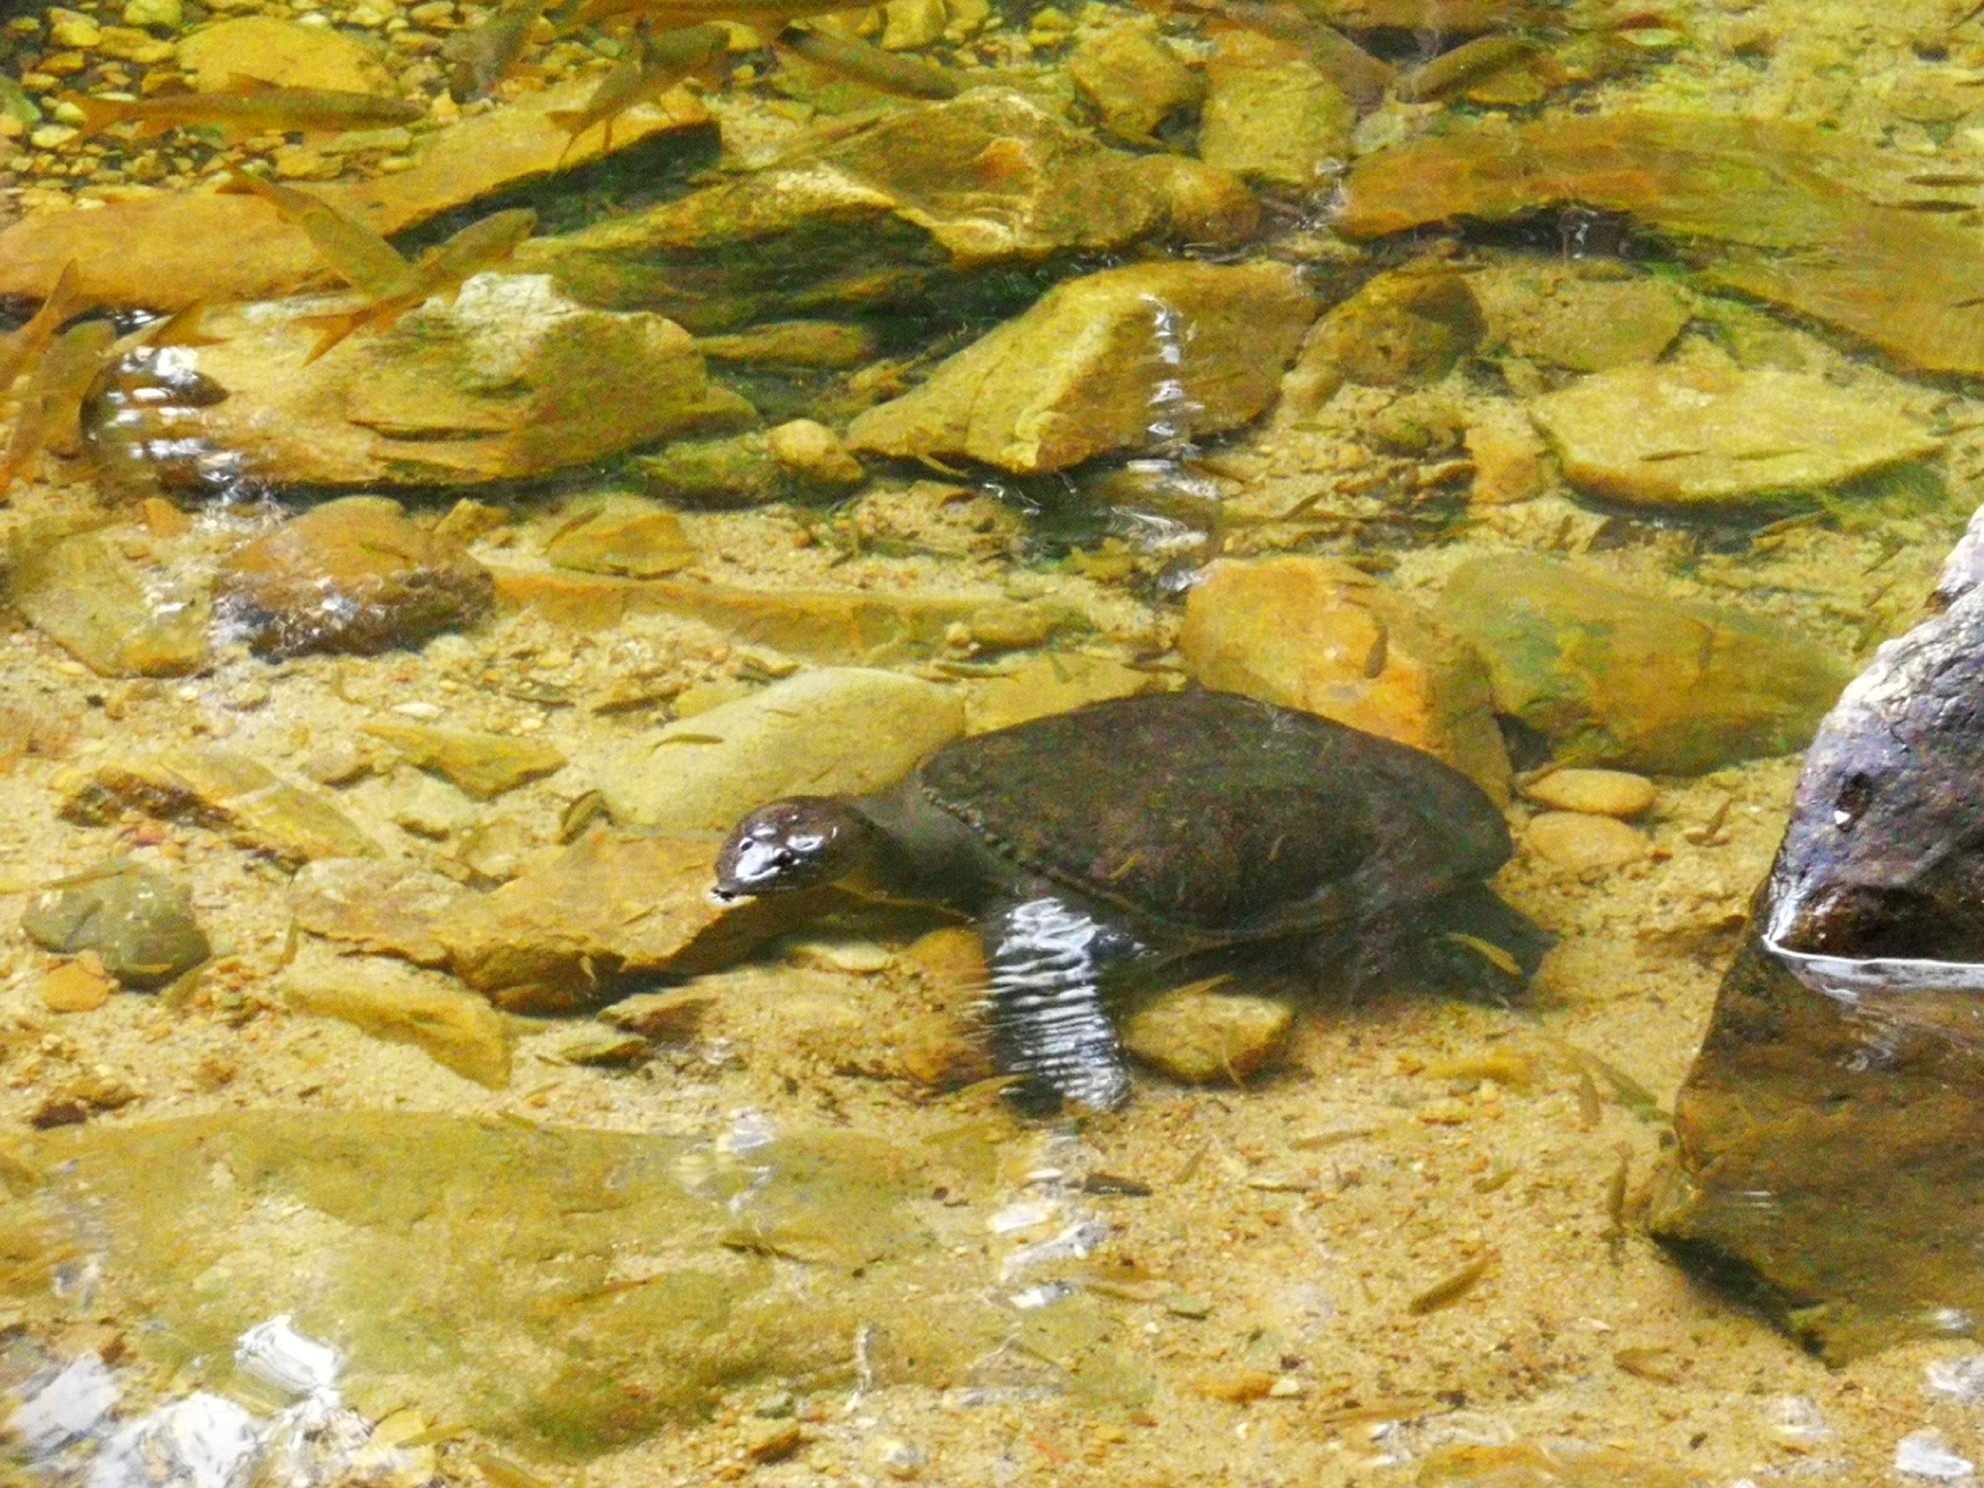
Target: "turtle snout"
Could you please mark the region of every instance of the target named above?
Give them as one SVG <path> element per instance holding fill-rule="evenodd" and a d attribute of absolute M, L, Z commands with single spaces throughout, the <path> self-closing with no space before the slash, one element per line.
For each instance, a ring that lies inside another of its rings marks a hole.
<path fill-rule="evenodd" d="M 801 865 L 801 857 L 780 837 L 738 833 L 726 845 L 717 864 L 717 893 L 728 897 L 751 896 L 784 887 Z"/>

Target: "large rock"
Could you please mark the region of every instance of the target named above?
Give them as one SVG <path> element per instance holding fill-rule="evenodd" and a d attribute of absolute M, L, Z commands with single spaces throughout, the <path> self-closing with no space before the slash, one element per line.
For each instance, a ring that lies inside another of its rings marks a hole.
<path fill-rule="evenodd" d="M 1925 458 L 1942 444 L 1926 427 L 1865 389 L 1844 390 L 1819 377 L 1779 371 L 1659 364 L 1624 367 L 1590 376 L 1532 402 L 1530 413 L 1555 450 L 1568 481 L 1586 491 L 1635 506 L 1738 504 L 1823 489 L 1893 464 Z"/>
<path fill-rule="evenodd" d="M 1185 64 L 1150 22 L 1124 24 L 1086 38 L 1069 59 L 1068 72 L 1080 96 L 1095 109 L 1106 132 L 1133 143 L 1148 143 L 1165 120 L 1197 104 L 1205 94 L 1205 80 Z"/>
<path fill-rule="evenodd" d="M 493 579 L 457 541 L 422 529 L 408 519 L 398 503 L 380 497 L 353 497 L 322 504 L 233 551 L 226 559 L 218 585 L 221 611 L 259 653 L 282 656 L 310 652 L 374 653 L 420 643 L 443 631 L 472 625 L 486 615 L 493 600 Z"/>
<path fill-rule="evenodd" d="M 1232 428 L 1254 418 L 1273 400 L 1280 373 L 1316 312 L 1294 273 L 1280 265 L 1222 266 L 1176 261 L 1130 265 L 1063 283 L 1027 311 L 943 363 L 921 388 L 857 417 L 848 433 L 853 448 L 900 457 L 969 457 L 1019 474 L 1059 470 L 1099 455 Z"/>
<path fill-rule="evenodd" d="M 895 782 L 927 755 L 964 731 L 964 705 L 960 691 L 893 672 L 862 668 L 826 668 L 799 674 L 755 694 L 670 725 L 627 748 L 601 772 L 598 784 L 617 821 L 679 833 L 723 833 L 757 805 L 791 794 L 863 794 Z"/>
<path fill-rule="evenodd" d="M 177 310 L 202 302 L 215 305 L 278 296 L 325 272 L 323 260 L 302 230 L 283 221 L 272 206 L 257 196 L 200 192 L 174 192 L 125 198 L 93 210 L 34 214 L 0 231 L 0 296 L 40 299 L 71 260 L 78 264 L 80 298 L 106 306 Z M 597 83 L 580 79 L 525 95 L 516 103 L 470 117 L 421 141 L 413 167 L 360 182 L 312 186 L 312 193 L 389 236 L 399 233 L 478 199 L 525 186 L 563 168 L 581 166 L 603 155 L 602 131 L 590 130 L 576 140 L 549 115 L 582 105 Z M 678 88 L 617 118 L 612 142 L 616 154 L 660 137 L 705 129 L 711 118 L 702 104 Z"/>
<path fill-rule="evenodd" d="M 1618 766 L 1655 773 L 1695 774 L 1745 759 L 1802 749 L 1850 674 L 1837 657 L 1774 621 L 1627 587 L 1592 566 L 1515 554 L 1474 560 L 1454 572 L 1438 613 L 1448 626 L 1473 644 L 1488 663 L 1495 706 L 1544 735 L 1560 763 Z"/>
<path fill-rule="evenodd" d="M 432 300 L 382 333 L 362 328 L 317 361 L 305 361 L 319 334 L 302 319 L 351 307 L 351 301 L 302 299 L 253 305 L 206 317 L 213 344 L 184 349 L 185 368 L 227 394 L 200 412 L 200 437 L 214 449 L 235 457 L 244 472 L 283 486 L 430 486 L 532 478 L 676 435 L 733 425 L 752 416 L 743 399 L 710 385 L 692 336 L 657 315 L 605 313 L 574 304 L 543 276 L 484 274 L 470 280 L 452 306 Z"/>
<path fill-rule="evenodd" d="M 455 973 L 472 987 L 514 1010 L 550 1011 L 610 1000 L 630 977 L 689 976 L 730 965 L 772 937 L 848 900 L 833 888 L 723 902 L 712 897 L 717 841 L 629 835 L 596 829 L 553 863 L 525 873 L 488 894 L 466 897 L 445 910 L 433 927 Z"/>
<path fill-rule="evenodd" d="M 485 999 L 444 976 L 374 957 L 336 955 L 312 947 L 285 968 L 278 985 L 284 1002 L 295 1012 L 343 1021 L 380 1040 L 415 1045 L 439 1064 L 466 1079 L 492 1089 L 506 1088 L 511 1076 L 511 1033 L 508 1020 Z"/>
<path fill-rule="evenodd" d="M 1012 1331 L 1012 1311 L 992 1295 L 978 1211 L 948 1212 L 926 1200 L 933 1188 L 974 1193 L 971 1179 L 903 1137 L 781 1129 L 775 1140 L 733 1153 L 722 1141 L 408 1112 L 225 1111 L 186 1120 L 71 1129 L 16 1146 L 13 1173 L 42 1177 L 9 1206 L 12 1258 L 39 1335 L 64 1323 L 54 1282 L 76 1256 L 78 1216 L 101 1263 L 97 1308 L 147 1323 L 125 1331 L 125 1347 L 168 1371 L 195 1357 L 229 1361 L 243 1332 L 283 1313 L 307 1336 L 334 1341 L 345 1363 L 337 1384 L 344 1401 L 375 1418 L 403 1405 L 418 1378 L 420 1409 L 528 1460 L 581 1461 L 705 1419 L 726 1398 L 752 1398 L 846 1371 L 850 1342 L 886 1318 L 885 1380 L 939 1385 L 959 1378 Z M 1071 1301 L 1084 1328 L 1079 1375 L 1056 1370 L 1052 1384 L 1088 1387 L 1130 1319 Z M 388 1466 L 379 1483 L 424 1481 L 376 1437 L 365 1449 Z M 329 1434 L 348 1430 L 348 1419 L 321 1401 L 311 1407 Z M 325 1451 L 348 1481 L 349 1447 Z M 307 1256 L 307 1284 L 299 1284 L 299 1245 Z M 314 1470 L 290 1481 L 331 1481 Z"/>
<path fill-rule="evenodd" d="M 1236 27 L 1222 32 L 1217 51 L 1206 66 L 1210 89 L 1202 114 L 1198 151 L 1203 162 L 1259 185 L 1301 196 L 1331 191 L 1349 153 L 1356 112 L 1343 90 L 1296 45 Z"/>
<path fill-rule="evenodd" d="M 1510 764 L 1494 714 L 1486 668 L 1480 658 L 1407 600 L 1351 566 L 1329 559 L 1289 556 L 1255 561 L 1222 560 L 1210 565 L 1188 598 L 1178 646 L 1193 679 L 1214 689 L 1244 693 L 1287 707 L 1303 709 L 1432 753 L 1467 774 L 1498 800 L 1507 800 Z"/>
<path fill-rule="evenodd" d="M 245 16 L 220 21 L 188 33 L 178 44 L 177 61 L 200 92 L 224 91 L 249 79 L 282 87 L 380 93 L 391 83 L 379 52 L 351 35 L 327 26 L 310 26 L 264 16 Z"/>
<path fill-rule="evenodd" d="M 1563 259 L 1524 256 L 1494 263 L 1468 276 L 1468 285 L 1488 326 L 1488 340 L 1517 355 L 1586 373 L 1655 361 L 1672 343 L 1691 316 L 1674 288 L 1659 278 L 1628 272 L 1615 259 Z"/>
<path fill-rule="evenodd" d="M 131 533 L 121 543 L 104 533 L 81 533 L 29 550 L 16 562 L 8 590 L 15 605 L 33 625 L 101 676 L 177 676 L 199 671 L 208 662 L 211 603 L 206 588 L 153 557 L 135 558 L 130 550 Z"/>
<path fill-rule="evenodd" d="M 754 173 L 634 215 L 523 245 L 519 262 L 557 275 L 575 295 L 597 305 L 655 309 L 702 333 L 724 330 L 750 321 L 914 299 L 962 271 L 1003 263 L 1030 264 L 1063 255 L 1111 253 L 1148 238 L 1173 234 L 1202 242 L 1210 226 L 1243 236 L 1252 225 L 1249 211 L 1206 214 L 1204 200 L 1207 172 L 1181 179 L 1166 156 L 1136 157 L 1106 149 L 1019 94 L 983 88 L 951 101 L 895 109 L 851 137 L 842 132 Z"/>

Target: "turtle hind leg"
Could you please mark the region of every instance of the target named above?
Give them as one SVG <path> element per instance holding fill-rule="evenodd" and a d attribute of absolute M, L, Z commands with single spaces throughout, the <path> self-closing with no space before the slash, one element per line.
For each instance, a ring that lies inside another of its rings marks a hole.
<path fill-rule="evenodd" d="M 1100 1111 L 1118 1107 L 1128 1098 L 1130 1086 L 1120 1041 L 1104 1003 L 1099 982 L 1105 967 L 1142 949 L 1134 938 L 1050 892 L 993 905 L 984 916 L 983 933 L 990 972 L 987 1016 L 995 1060 L 1000 1071 L 1020 1077 L 1008 1093 L 1014 1104 L 1030 1114 L 1050 1114 L 1066 1102 Z"/>

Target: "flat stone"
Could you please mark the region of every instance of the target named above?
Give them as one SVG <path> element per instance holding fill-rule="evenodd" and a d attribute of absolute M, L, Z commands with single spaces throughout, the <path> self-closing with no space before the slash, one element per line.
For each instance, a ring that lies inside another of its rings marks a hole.
<path fill-rule="evenodd" d="M 175 311 L 202 302 L 215 306 L 272 298 L 295 290 L 323 273 L 323 260 L 302 230 L 282 221 L 273 207 L 257 196 L 198 191 L 166 193 L 120 200 L 91 211 L 32 214 L 0 231 L 0 296 L 41 299 L 72 260 L 78 265 L 80 296 L 102 306 Z M 601 158 L 603 131 L 592 130 L 576 141 L 549 115 L 584 104 L 597 82 L 585 77 L 524 94 L 515 102 L 415 139 L 412 167 L 363 181 L 310 187 L 318 196 L 390 237 L 486 196 L 499 194 Z M 675 89 L 618 117 L 612 141 L 615 155 L 650 142 L 709 127 L 709 111 L 684 90 Z M 144 254 L 128 251 L 134 241 L 147 245 Z"/>
<path fill-rule="evenodd" d="M 487 894 L 465 900 L 442 916 L 435 927 L 458 977 L 507 1008 L 571 1008 L 608 999 L 624 978 L 661 974 L 688 976 L 730 965 L 769 939 L 843 901 L 833 889 L 720 902 L 711 895 L 718 841 L 634 836 L 596 829 L 551 864 L 531 870 Z"/>
<path fill-rule="evenodd" d="M 1493 264 L 1469 275 L 1468 284 L 1487 325 L 1486 341 L 1520 356 L 1585 373 L 1656 361 L 1692 318 L 1675 289 L 1655 278 L 1621 272 L 1614 261 L 1600 259 L 1598 269 L 1575 261 L 1527 258 Z"/>
<path fill-rule="evenodd" d="M 797 674 L 749 697 L 672 724 L 620 751 L 602 770 L 597 783 L 617 821 L 673 832 L 725 834 L 746 811 L 788 794 L 860 794 L 874 791 L 906 775 L 920 760 L 964 731 L 964 705 L 958 690 L 896 673 L 864 668 L 827 668 Z"/>
<path fill-rule="evenodd" d="M 704 1421 L 727 1395 L 759 1395 L 844 1368 L 850 1339 L 881 1316 L 889 1319 L 889 1379 L 935 1387 L 999 1344 L 1011 1314 L 989 1296 L 984 1256 L 953 1256 L 946 1218 L 922 1214 L 933 1186 L 972 1191 L 957 1172 L 903 1137 L 791 1129 L 737 1157 L 715 1140 L 409 1112 L 221 1111 L 181 1121 L 74 1127 L 31 1139 L 18 1156 L 46 1180 L 11 1212 L 22 1270 L 39 1294 L 74 1249 L 75 1215 L 89 1214 L 100 1307 L 111 1317 L 147 1317 L 154 1326 L 127 1330 L 128 1346 L 157 1369 L 192 1356 L 228 1360 L 244 1331 L 284 1313 L 305 1336 L 335 1340 L 346 1363 L 337 1385 L 345 1402 L 374 1419 L 405 1403 L 408 1378 L 421 1379 L 420 1410 L 434 1420 L 463 1423 L 505 1458 L 580 1463 Z M 1086 1314 L 1081 1382 L 1112 1362 L 1120 1312 Z M 50 1298 L 45 1326 L 60 1326 Z"/>
<path fill-rule="evenodd" d="M 1176 52 L 1157 34 L 1154 21 L 1121 25 L 1085 38 L 1069 59 L 1068 72 L 1080 96 L 1096 111 L 1106 132 L 1133 143 L 1148 143 L 1163 122 L 1200 102 L 1206 91 L 1204 77 L 1185 65 Z"/>
<path fill-rule="evenodd" d="M 1221 33 L 1218 49 L 1205 66 L 1210 87 L 1202 112 L 1198 151 L 1203 162 L 1261 186 L 1307 197 L 1330 191 L 1349 156 L 1356 111 L 1338 83 L 1308 59 L 1297 46 L 1236 27 Z"/>
<path fill-rule="evenodd" d="M 1642 815 L 1654 805 L 1658 795 L 1652 783 L 1643 776 L 1621 771 L 1570 767 L 1553 769 L 1521 782 L 1521 793 L 1528 799 L 1557 810 L 1628 819 Z"/>
<path fill-rule="evenodd" d="M 495 569 L 498 603 L 505 612 L 529 611 L 586 632 L 614 628 L 631 614 L 666 614 L 698 619 L 729 632 L 738 641 L 825 663 L 877 665 L 929 656 L 943 651 L 961 625 L 969 632 L 1030 637 L 1029 645 L 1087 633 L 1093 625 L 1081 610 L 1051 601 L 1018 602 L 993 591 L 974 592 L 962 586 L 937 592 L 836 589 L 767 589 L 666 579 L 640 581 L 615 577 Z"/>
<path fill-rule="evenodd" d="M 377 957 L 337 955 L 320 950 L 305 950 L 282 974 L 278 985 L 285 1004 L 295 1012 L 346 1021 L 374 1038 L 417 1046 L 445 1069 L 492 1089 L 506 1088 L 511 1076 L 511 1040 L 508 1022 L 485 998 L 465 990 L 450 978 Z"/>
<path fill-rule="evenodd" d="M 188 33 L 179 43 L 179 61 L 199 92 L 225 91 L 249 79 L 284 87 L 379 93 L 388 91 L 391 83 L 377 50 L 330 26 L 310 26 L 262 16 L 247 16 L 216 22 Z"/>
<path fill-rule="evenodd" d="M 267 855 L 290 868 L 316 859 L 376 856 L 380 849 L 324 797 L 287 783 L 250 757 L 218 749 L 176 748 L 155 754 L 114 759 L 59 783 L 65 797 L 61 814 L 74 821 L 101 823 L 123 808 L 166 819 L 187 821 L 219 831 L 241 846 Z"/>
<path fill-rule="evenodd" d="M 1629 587 L 1592 564 L 1510 554 L 1473 560 L 1455 571 L 1436 613 L 1448 628 L 1472 643 L 1488 664 L 1495 707 L 1541 733 L 1562 764 L 1613 766 L 1659 774 L 1698 774 L 1733 762 L 1801 750 L 1850 675 L 1836 656 L 1773 620 Z"/>
<path fill-rule="evenodd" d="M 1525 849 L 1556 867 L 1579 873 L 1611 869 L 1644 859 L 1650 846 L 1643 834 L 1616 818 L 1569 811 L 1549 811 L 1534 817 L 1524 836 Z"/>
<path fill-rule="evenodd" d="M 694 564 L 699 556 L 674 512 L 656 500 L 617 492 L 578 503 L 545 543 L 545 558 L 557 567 L 586 572 L 622 574 L 638 578 L 651 578 L 679 571 Z"/>
<path fill-rule="evenodd" d="M 958 284 L 959 274 L 997 264 L 1115 252 L 1147 239 L 1201 234 L 1209 224 L 1191 212 L 1175 218 L 1173 190 L 1181 180 L 1159 156 L 1137 157 L 1104 148 L 1027 97 L 984 87 L 947 102 L 897 106 L 860 131 L 828 130 L 815 146 L 794 148 L 767 168 L 637 213 L 522 245 L 519 263 L 557 275 L 576 297 L 596 305 L 657 310 L 702 334 L 726 331 L 752 322 L 816 315 L 830 310 L 915 301 Z"/>
<path fill-rule="evenodd" d="M 127 0 L 120 14 L 125 25 L 133 27 L 154 27 L 176 31 L 183 25 L 184 13 L 182 0 Z"/>
<path fill-rule="evenodd" d="M 410 521 L 396 502 L 376 497 L 352 497 L 319 505 L 227 555 L 217 588 L 221 612 L 260 654 L 282 656 L 308 652 L 372 653 L 418 644 L 443 631 L 471 626 L 486 616 L 493 600 L 493 580 L 459 542 L 429 533 Z"/>
<path fill-rule="evenodd" d="M 715 999 L 714 994 L 696 987 L 684 987 L 656 993 L 639 993 L 623 998 L 597 1013 L 598 1021 L 614 1029 L 650 1040 L 672 1043 L 686 1042 L 696 1037 Z"/>
<path fill-rule="evenodd" d="M 209 958 L 211 945 L 195 919 L 188 890 L 175 879 L 127 860 L 114 860 L 49 886 L 31 899 L 22 918 L 22 928 L 41 947 L 64 954 L 96 953 L 101 969 L 128 987 L 151 988 L 167 983 Z"/>
<path fill-rule="evenodd" d="M 290 905 L 296 928 L 371 955 L 392 955 L 425 966 L 444 966 L 449 956 L 434 928 L 437 921 L 465 900 L 469 892 L 440 874 L 403 863 L 369 858 L 329 859 L 308 863 L 299 869 L 290 886 Z"/>
<path fill-rule="evenodd" d="M 1431 753 L 1475 780 L 1498 801 L 1508 800 L 1510 763 L 1494 713 L 1487 668 L 1473 650 L 1413 602 L 1345 563 L 1321 558 L 1289 556 L 1258 560 L 1217 560 L 1189 593 L 1177 645 L 1192 679 L 1212 689 L 1248 694 L 1279 705 L 1308 711 Z"/>
<path fill-rule="evenodd" d="M 210 598 L 205 588 L 156 558 L 133 558 L 126 545 L 136 534 L 126 533 L 124 543 L 107 533 L 81 533 L 27 551 L 14 565 L 8 596 L 33 625 L 102 677 L 177 676 L 200 671 L 209 661 Z"/>
<path fill-rule="evenodd" d="M 1478 344 L 1486 329 L 1465 276 L 1446 264 L 1411 265 L 1376 276 L 1316 322 L 1283 382 L 1280 419 L 1301 418 L 1314 413 L 1345 381 L 1371 386 L 1415 388 L 1438 380 Z"/>
<path fill-rule="evenodd" d="M 416 767 L 437 773 L 477 800 L 488 800 L 562 768 L 568 762 L 561 750 L 541 739 L 382 720 L 365 725 L 365 732 L 384 741 Z"/>
<path fill-rule="evenodd" d="M 1282 1048 L 1294 1024 L 1293 1010 L 1284 1000 L 1216 990 L 1216 981 L 1167 991 L 1130 1014 L 1122 1029 L 1124 1046 L 1132 1056 L 1169 1076 L 1187 1083 L 1239 1082 L 1267 1065 Z"/>
<path fill-rule="evenodd" d="M 42 975 L 35 987 L 35 993 L 42 1007 L 59 1014 L 74 1014 L 94 1011 L 106 1004 L 118 985 L 106 969 L 101 957 L 89 950 L 74 960 L 66 962 Z"/>
<path fill-rule="evenodd" d="M 1567 479 L 1582 489 L 1624 503 L 1650 506 L 1739 504 L 1824 489 L 1890 465 L 1927 458 L 1942 445 L 1925 427 L 1866 388 L 1844 390 L 1817 376 L 1778 371 L 1661 364 L 1621 368 L 1592 376 L 1531 402 L 1530 413 L 1556 452 Z"/>
<path fill-rule="evenodd" d="M 1097 455 L 1165 443 L 1165 421 L 1180 417 L 1152 404 L 1161 383 L 1177 382 L 1194 436 L 1234 428 L 1254 418 L 1273 400 L 1282 368 L 1314 316 L 1315 306 L 1295 275 L 1280 265 L 1224 266 L 1170 260 L 1109 269 L 1058 285 L 1018 319 L 1001 326 L 946 361 L 916 391 L 861 414 L 848 429 L 852 448 L 899 457 L 975 459 L 1018 474 L 1061 470 Z"/>
<path fill-rule="evenodd" d="M 735 426 L 753 415 L 742 398 L 710 384 L 692 336 L 657 315 L 600 312 L 576 305 L 543 276 L 485 273 L 470 279 L 452 305 L 433 300 L 382 332 L 361 329 L 318 360 L 305 362 L 320 333 L 301 320 L 353 307 L 352 297 L 301 298 L 214 312 L 202 322 L 213 343 L 183 350 L 186 368 L 228 394 L 200 413 L 200 437 L 211 449 L 232 455 L 245 471 L 278 483 L 333 487 L 430 486 L 529 478 L 598 460 L 661 439 Z"/>

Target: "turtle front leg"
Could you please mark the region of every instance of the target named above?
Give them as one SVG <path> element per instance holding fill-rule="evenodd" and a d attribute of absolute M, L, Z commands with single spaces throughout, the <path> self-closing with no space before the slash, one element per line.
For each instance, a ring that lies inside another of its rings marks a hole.
<path fill-rule="evenodd" d="M 989 1023 L 995 1060 L 1000 1071 L 1022 1077 L 1010 1093 L 1016 1104 L 1033 1112 L 1049 1112 L 1064 1101 L 1102 1111 L 1122 1105 L 1130 1088 L 1120 1042 L 1105 1007 L 1099 984 L 1103 968 L 1143 949 L 1133 937 L 1050 892 L 992 905 L 983 917 L 983 937 L 990 970 Z"/>

